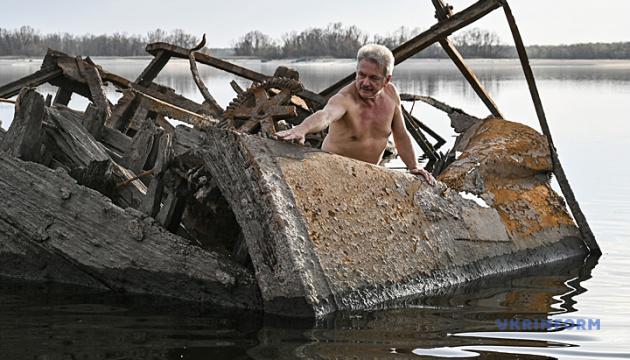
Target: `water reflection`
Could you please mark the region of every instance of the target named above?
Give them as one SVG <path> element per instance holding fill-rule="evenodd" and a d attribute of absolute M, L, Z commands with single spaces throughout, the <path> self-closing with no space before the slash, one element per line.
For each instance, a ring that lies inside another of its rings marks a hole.
<path fill-rule="evenodd" d="M 321 320 L 311 329 L 289 330 L 281 326 L 266 325 L 259 333 L 261 344 L 247 353 L 258 359 L 287 358 L 320 358 L 324 359 L 347 358 L 417 359 L 419 355 L 438 357 L 471 357 L 494 358 L 499 352 L 501 358 L 548 358 L 547 356 L 525 355 L 533 348 L 562 348 L 575 346 L 569 337 L 562 339 L 549 339 L 546 333 L 532 338 L 523 333 L 500 332 L 496 319 L 519 319 L 542 320 L 559 316 L 568 317 L 574 311 L 575 297 L 586 290 L 579 284 L 590 278 L 590 273 L 597 260 L 592 258 L 586 262 L 581 259 L 576 259 L 508 275 L 480 280 L 463 286 L 447 289 L 428 297 L 399 301 L 395 304 L 404 308 L 366 312 L 338 313 Z M 509 355 L 507 350 L 521 355 Z M 505 350 L 492 350 L 495 346 Z"/>
<path fill-rule="evenodd" d="M 562 349 L 576 346 L 576 334 L 566 330 L 557 332 L 563 335 L 554 337 L 546 333 L 500 332 L 496 320 L 517 318 L 546 319 L 560 315 L 565 318 L 575 311 L 575 296 L 585 291 L 581 284 L 588 279 L 597 259 L 574 259 L 508 275 L 480 280 L 466 285 L 442 290 L 428 297 L 403 299 L 391 305 L 397 309 L 337 313 L 315 322 L 264 317 L 260 314 L 237 311 L 228 312 L 169 302 L 163 299 L 130 298 L 96 293 L 64 286 L 0 283 L 0 321 L 2 333 L 0 344 L 4 358 L 67 359 L 121 359 L 126 358 L 211 359 L 281 359 L 310 358 L 329 359 L 346 358 L 417 359 L 420 355 L 450 357 L 471 356 L 531 359 L 549 357 L 535 355 L 531 350 L 542 349 L 548 354 L 550 349 Z"/>

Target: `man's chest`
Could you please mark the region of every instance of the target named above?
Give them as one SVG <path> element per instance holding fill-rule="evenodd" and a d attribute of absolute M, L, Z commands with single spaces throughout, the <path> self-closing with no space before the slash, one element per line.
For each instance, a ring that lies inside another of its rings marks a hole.
<path fill-rule="evenodd" d="M 361 133 L 374 136 L 388 136 L 391 131 L 392 122 L 395 110 L 394 102 L 388 101 L 382 101 L 371 106 L 361 105 L 354 106 L 348 114 L 351 127 Z"/>

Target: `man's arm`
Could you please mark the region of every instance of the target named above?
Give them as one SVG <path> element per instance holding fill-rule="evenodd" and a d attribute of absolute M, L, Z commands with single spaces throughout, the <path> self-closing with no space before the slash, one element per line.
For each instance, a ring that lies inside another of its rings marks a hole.
<path fill-rule="evenodd" d="M 435 185 L 436 181 L 432 175 L 418 165 L 416 154 L 411 141 L 411 138 L 405 126 L 402 113 L 400 98 L 396 89 L 394 87 L 397 104 L 394 114 L 394 117 L 392 123 L 392 132 L 396 148 L 401 159 L 405 164 L 411 173 L 415 175 L 422 175 L 429 184 Z"/>
<path fill-rule="evenodd" d="M 306 135 L 310 133 L 315 133 L 324 130 L 333 122 L 343 117 L 346 112 L 343 100 L 343 95 L 339 94 L 331 97 L 325 107 L 306 118 L 302 123 L 288 130 L 277 132 L 276 136 L 280 139 L 288 141 L 297 140 L 299 143 L 304 144 Z"/>

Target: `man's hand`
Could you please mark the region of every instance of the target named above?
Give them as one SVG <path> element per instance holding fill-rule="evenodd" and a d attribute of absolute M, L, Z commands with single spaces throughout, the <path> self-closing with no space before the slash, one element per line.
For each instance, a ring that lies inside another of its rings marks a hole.
<path fill-rule="evenodd" d="M 432 174 L 422 168 L 416 167 L 414 168 L 409 170 L 411 174 L 416 175 L 421 175 L 429 185 L 434 186 L 436 185 L 436 180 L 432 175 Z"/>
<path fill-rule="evenodd" d="M 299 126 L 297 126 L 288 130 L 280 131 L 276 133 L 276 137 L 281 140 L 294 142 L 296 141 L 303 145 L 304 145 L 305 141 L 305 133 L 301 130 Z"/>

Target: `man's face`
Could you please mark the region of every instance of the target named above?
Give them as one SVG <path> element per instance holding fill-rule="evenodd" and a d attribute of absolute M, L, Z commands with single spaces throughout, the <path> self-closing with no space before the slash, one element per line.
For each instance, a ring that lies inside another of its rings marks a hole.
<path fill-rule="evenodd" d="M 384 69 L 379 66 L 376 62 L 367 59 L 363 59 L 358 63 L 355 81 L 355 85 L 360 96 L 365 99 L 370 99 L 375 97 L 388 83 L 391 79 L 391 75 L 384 76 Z"/>

